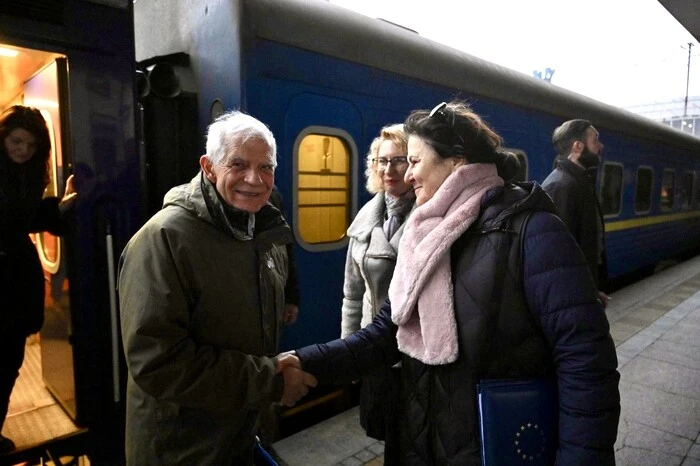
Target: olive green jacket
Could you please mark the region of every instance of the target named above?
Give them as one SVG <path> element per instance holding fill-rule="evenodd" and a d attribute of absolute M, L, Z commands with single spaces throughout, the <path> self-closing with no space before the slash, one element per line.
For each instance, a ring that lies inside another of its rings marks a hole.
<path fill-rule="evenodd" d="M 119 285 L 122 336 L 128 369 L 126 429 L 126 455 L 128 465 L 226 465 L 240 461 L 239 456 L 251 448 L 260 411 L 280 399 L 283 389 L 283 376 L 275 374 L 274 356 L 277 352 L 287 270 L 286 244 L 292 241 L 291 231 L 278 210 L 268 204 L 255 214 L 255 233 L 249 234 L 248 214 L 226 206 L 211 183 L 199 174 L 188 184 L 174 188 L 165 196 L 164 207 L 139 230 L 127 245 L 120 260 Z"/>

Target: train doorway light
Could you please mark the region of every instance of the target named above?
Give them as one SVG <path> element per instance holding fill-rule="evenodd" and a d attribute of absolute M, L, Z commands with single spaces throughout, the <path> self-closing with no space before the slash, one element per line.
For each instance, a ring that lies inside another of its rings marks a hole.
<path fill-rule="evenodd" d="M 19 53 L 19 51 L 18 50 L 2 46 L 0 46 L 0 56 L 12 58 L 16 57 Z"/>

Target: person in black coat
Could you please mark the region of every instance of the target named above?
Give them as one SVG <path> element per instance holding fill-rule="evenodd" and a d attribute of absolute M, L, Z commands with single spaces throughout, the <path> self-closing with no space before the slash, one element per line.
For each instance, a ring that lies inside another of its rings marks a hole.
<path fill-rule="evenodd" d="M 341 383 L 371 372 L 377 365 L 402 363 L 400 406 L 402 465 L 482 465 L 477 386 L 482 379 L 552 378 L 556 383 L 558 395 L 553 407 L 557 415 L 556 465 L 615 465 L 614 449 L 620 413 L 619 379 L 615 349 L 607 320 L 581 250 L 556 213 L 552 201 L 536 183 L 510 183 L 519 168 L 516 156 L 501 150 L 502 139 L 463 102 L 437 105 L 432 111 L 414 110 L 404 124 L 408 139 L 409 166 L 405 176 L 415 189 L 417 207 L 406 222 L 387 302 L 371 324 L 344 339 L 295 350 L 302 369 L 315 375 L 320 383 Z M 515 447 L 502 451 L 503 456 L 515 455 Z"/>
<path fill-rule="evenodd" d="M 599 133 L 589 120 L 576 119 L 567 121 L 554 130 L 552 140 L 557 152 L 554 169 L 543 182 L 542 187 L 552 199 L 557 209 L 558 214 L 578 243 L 585 256 L 595 284 L 600 289 L 607 277 L 607 261 L 605 249 L 605 226 L 599 201 L 595 191 L 596 175 L 604 147 L 599 138 Z M 599 299 L 606 306 L 609 298 L 604 292 L 599 291 Z"/>
<path fill-rule="evenodd" d="M 300 300 L 300 293 L 296 261 L 294 251 L 294 241 L 286 244 L 288 260 L 288 272 L 284 292 L 284 306 L 282 312 L 282 324 L 286 326 L 294 324 L 298 317 L 298 312 Z M 260 418 L 259 437 L 264 448 L 271 448 L 273 443 L 280 439 L 280 408 L 279 404 L 272 404 L 267 409 L 262 411 Z M 288 215 L 285 210 L 283 197 L 276 185 L 273 185 L 269 200 L 270 204 L 280 211 L 287 222 L 291 226 Z"/>
<path fill-rule="evenodd" d="M 286 244 L 288 257 L 288 274 L 287 281 L 285 285 L 285 303 L 283 311 L 283 323 L 286 325 L 294 324 L 298 316 L 298 309 L 300 301 L 300 294 L 297 270 L 293 243 Z M 290 223 L 285 211 L 283 198 L 278 188 L 273 186 L 269 201 L 272 205 L 280 211 L 289 224 Z"/>
<path fill-rule="evenodd" d="M 9 108 L 0 115 L 0 213 L 0 296 L 2 296 L 0 336 L 0 426 L 4 424 L 13 387 L 23 361 L 26 337 L 39 331 L 44 321 L 44 275 L 35 246 L 28 235 L 35 232 L 48 231 L 57 235 L 63 232 L 62 213 L 71 207 L 75 198 L 72 175 L 67 181 L 65 194 L 62 201 L 55 197 L 42 198 L 49 180 L 48 166 L 51 147 L 47 124 L 38 109 L 17 105 Z M 7 453 L 16 447 L 11 440 L 0 435 L 0 453 Z"/>

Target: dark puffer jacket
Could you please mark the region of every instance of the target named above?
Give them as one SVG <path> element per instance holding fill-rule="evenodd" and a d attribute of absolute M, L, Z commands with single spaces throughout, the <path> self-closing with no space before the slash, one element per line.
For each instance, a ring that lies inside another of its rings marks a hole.
<path fill-rule="evenodd" d="M 616 354 L 606 318 L 580 250 L 562 222 L 554 215 L 551 202 L 538 185 L 493 189 L 484 199 L 479 220 L 451 247 L 452 265 L 460 354 L 456 363 L 432 367 L 398 352 L 389 302 L 371 325 L 344 340 L 304 348 L 297 351 L 305 370 L 315 374 L 323 382 L 347 381 L 369 371 L 376 365 L 403 361 L 403 420 L 404 465 L 481 465 L 476 404 L 476 383 L 481 378 L 513 378 L 555 374 L 558 381 L 560 407 L 558 465 L 614 465 L 614 448 L 620 411 Z M 502 293 L 498 328 L 491 345 L 484 338 L 494 286 L 501 287 Z M 515 216 L 534 210 L 525 231 L 522 265 L 518 263 L 521 243 L 510 226 Z M 510 242 L 508 268 L 501 283 L 495 284 L 497 252 L 504 240 Z"/>

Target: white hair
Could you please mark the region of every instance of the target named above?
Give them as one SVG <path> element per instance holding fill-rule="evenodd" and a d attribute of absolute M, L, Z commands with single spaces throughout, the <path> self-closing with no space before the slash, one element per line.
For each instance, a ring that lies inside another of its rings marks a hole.
<path fill-rule="evenodd" d="M 233 110 L 218 117 L 207 129 L 206 155 L 213 164 L 221 162 L 228 153 L 232 152 L 251 139 L 259 139 L 265 142 L 269 149 L 269 155 L 274 166 L 277 167 L 276 146 L 276 141 L 271 131 L 265 124 L 253 117 L 240 111 Z"/>

